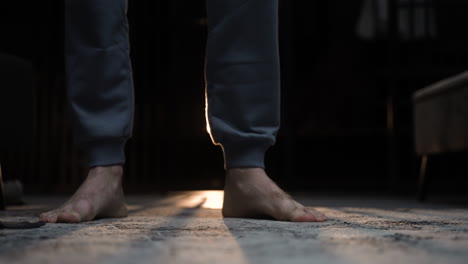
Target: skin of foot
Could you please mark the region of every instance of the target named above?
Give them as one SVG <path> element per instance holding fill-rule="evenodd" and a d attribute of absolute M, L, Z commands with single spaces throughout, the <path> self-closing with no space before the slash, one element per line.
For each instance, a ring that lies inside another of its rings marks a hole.
<path fill-rule="evenodd" d="M 322 213 L 314 209 L 305 207 L 297 202 L 282 190 L 269 178 L 264 169 L 260 168 L 233 168 L 227 170 L 224 192 L 224 202 L 222 211 L 223 217 L 234 218 L 251 218 L 270 217 L 276 220 L 298 222 L 319 222 L 326 221 L 327 217 Z"/>
<path fill-rule="evenodd" d="M 45 222 L 52 223 L 77 223 L 86 221 L 90 221 L 97 218 L 114 218 L 127 216 L 127 212 L 122 185 L 122 181 L 123 169 L 121 165 L 113 166 L 100 166 L 91 168 L 86 179 L 70 199 L 57 209 L 40 214 L 40 219 Z"/>

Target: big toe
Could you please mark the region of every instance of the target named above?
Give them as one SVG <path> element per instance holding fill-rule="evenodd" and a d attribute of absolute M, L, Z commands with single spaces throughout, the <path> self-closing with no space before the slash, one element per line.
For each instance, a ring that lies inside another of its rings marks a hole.
<path fill-rule="evenodd" d="M 80 214 L 74 211 L 65 211 L 67 212 L 63 212 L 57 216 L 57 221 L 55 222 L 66 223 L 77 223 L 81 222 L 82 219 Z"/>
<path fill-rule="evenodd" d="M 51 211 L 40 214 L 40 220 L 49 223 L 76 223 L 81 222 L 81 218 L 80 214 L 74 211 L 52 210 L 54 211 Z"/>
<path fill-rule="evenodd" d="M 324 215 L 322 216 L 315 211 L 310 211 L 304 208 L 303 210 L 297 210 L 293 215 L 291 218 L 291 221 L 294 222 L 321 222 L 326 220 L 326 218 Z"/>
<path fill-rule="evenodd" d="M 310 208 L 305 208 L 305 210 L 307 213 L 312 214 L 318 218 L 319 220 L 320 221 L 324 221 L 328 220 L 328 217 L 323 213 L 314 209 Z"/>
<path fill-rule="evenodd" d="M 57 221 L 57 213 L 53 212 L 47 212 L 40 215 L 40 217 L 41 221 L 49 223 L 56 223 Z"/>
<path fill-rule="evenodd" d="M 41 213 L 39 216 L 40 220 L 44 221 L 47 217 L 48 213 L 49 212 L 43 212 L 45 213 Z"/>

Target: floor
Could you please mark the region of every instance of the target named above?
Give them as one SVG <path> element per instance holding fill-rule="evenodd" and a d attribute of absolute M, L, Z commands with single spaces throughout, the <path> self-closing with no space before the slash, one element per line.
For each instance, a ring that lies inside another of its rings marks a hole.
<path fill-rule="evenodd" d="M 48 224 L 40 228 L 24 230 L 0 229 L 0 263 L 212 263 L 392 263 L 468 263 L 468 206 L 464 205 L 437 203 L 420 204 L 413 200 L 348 196 L 318 197 L 296 194 L 298 200 L 309 206 L 313 206 L 328 214 L 330 220 L 323 223 L 294 223 L 265 220 L 239 219 L 222 219 L 220 209 L 223 192 L 212 191 L 174 192 L 166 196 L 128 196 L 130 216 L 122 219 L 106 219 L 80 224 Z M 59 204 L 65 197 L 26 197 L 26 206 L 10 207 L 8 211 L 0 212 L 0 220 L 34 220 L 37 213 Z"/>

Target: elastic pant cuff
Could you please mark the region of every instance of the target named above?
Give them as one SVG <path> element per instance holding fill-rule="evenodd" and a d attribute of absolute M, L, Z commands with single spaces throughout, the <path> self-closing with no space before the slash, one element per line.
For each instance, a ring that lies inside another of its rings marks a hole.
<path fill-rule="evenodd" d="M 222 146 L 224 157 L 224 165 L 225 169 L 236 168 L 265 168 L 264 161 L 265 153 L 269 146 L 255 146 L 251 144 L 246 146 L 242 144 L 223 144 Z"/>
<path fill-rule="evenodd" d="M 87 144 L 86 151 L 88 155 L 88 166 L 90 167 L 123 164 L 125 163 L 125 154 L 124 150 L 126 141 L 128 139 L 119 139 L 115 140 L 90 143 Z"/>

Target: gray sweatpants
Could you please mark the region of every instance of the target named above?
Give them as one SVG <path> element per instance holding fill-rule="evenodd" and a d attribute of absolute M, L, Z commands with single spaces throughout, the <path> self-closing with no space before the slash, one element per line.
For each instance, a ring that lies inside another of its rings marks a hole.
<path fill-rule="evenodd" d="M 225 161 L 225 168 L 248 167 L 264 167 L 264 155 L 267 149 L 274 144 L 280 120 L 280 81 L 278 43 L 278 0 L 207 0 L 208 22 L 208 35 L 206 55 L 206 114 L 208 126 L 213 143 L 222 145 Z M 128 24 L 126 16 L 127 0 L 66 0 L 65 8 L 66 30 L 66 67 L 68 90 L 68 97 L 74 122 L 74 133 L 76 141 L 88 155 L 90 167 L 101 165 L 121 164 L 125 163 L 124 145 L 132 133 L 134 105 L 132 71 L 129 56 Z"/>

